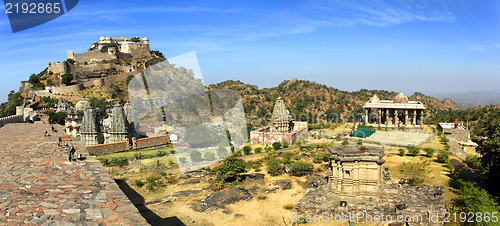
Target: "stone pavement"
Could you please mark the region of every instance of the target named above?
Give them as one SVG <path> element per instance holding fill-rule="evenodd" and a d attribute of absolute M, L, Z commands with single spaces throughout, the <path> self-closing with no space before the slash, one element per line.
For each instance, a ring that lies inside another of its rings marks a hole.
<path fill-rule="evenodd" d="M 148 225 L 137 209 L 122 191 L 100 163 L 94 156 L 89 156 L 83 145 L 79 143 L 73 143 L 77 154 L 82 153 L 86 160 L 69 163 L 67 155 L 67 147 L 57 147 L 58 136 L 64 135 L 62 127 L 57 126 L 58 133 L 53 133 L 49 124 L 44 124 L 41 120 L 32 124 L 25 123 L 8 124 L 0 128 L 0 174 L 0 225 L 140 225 Z M 44 137 L 44 131 L 48 131 L 52 136 Z"/>
<path fill-rule="evenodd" d="M 431 140 L 434 139 L 434 135 L 425 133 L 406 132 L 400 131 L 376 131 L 376 132 L 364 140 L 362 141 L 368 143 L 373 143 L 383 145 L 387 145 L 405 147 L 409 145 L 416 146 Z"/>

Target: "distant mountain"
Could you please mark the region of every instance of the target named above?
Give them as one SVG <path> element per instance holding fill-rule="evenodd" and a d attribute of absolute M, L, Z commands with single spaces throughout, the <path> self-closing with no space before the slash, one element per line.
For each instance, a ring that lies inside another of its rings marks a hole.
<path fill-rule="evenodd" d="M 472 108 L 478 106 L 496 105 L 500 105 L 500 90 L 495 91 L 476 91 L 472 92 L 454 93 L 441 93 L 433 95 L 435 98 L 442 99 L 447 98 L 453 100 L 461 109 L 465 109 Z"/>

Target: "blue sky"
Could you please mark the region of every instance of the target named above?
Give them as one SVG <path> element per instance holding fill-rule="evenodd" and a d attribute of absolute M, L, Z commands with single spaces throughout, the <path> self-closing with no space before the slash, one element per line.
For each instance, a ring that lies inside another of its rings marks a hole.
<path fill-rule="evenodd" d="M 192 51 L 196 52 L 204 80 L 208 84 L 231 79 L 257 85 L 261 88 L 275 86 L 282 81 L 297 78 L 319 82 L 342 90 L 381 89 L 404 92 L 409 95 L 416 91 L 428 94 L 446 92 L 497 90 L 500 82 L 500 1 L 367 1 L 212 1 L 90 1 L 81 1 L 74 9 L 61 17 L 40 26 L 16 33 L 12 33 L 4 7 L 1 5 L 0 23 L 0 101 L 5 101 L 9 90 L 18 90 L 21 80 L 27 80 L 30 74 L 42 71 L 50 61 L 61 61 L 66 59 L 66 50 L 72 50 L 76 53 L 84 52 L 101 36 L 150 37 L 151 49 L 161 51 L 169 58 Z"/>

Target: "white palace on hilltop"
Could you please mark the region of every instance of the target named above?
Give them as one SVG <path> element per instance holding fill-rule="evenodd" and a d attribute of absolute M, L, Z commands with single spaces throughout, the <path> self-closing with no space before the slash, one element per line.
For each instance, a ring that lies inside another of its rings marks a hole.
<path fill-rule="evenodd" d="M 423 113 L 426 108 L 421 101 L 409 101 L 407 97 L 401 92 L 392 100 L 381 100 L 375 95 L 366 102 L 363 107 L 365 110 L 365 118 L 364 120 L 365 124 L 378 125 L 376 126 L 398 128 L 398 127 L 413 128 L 419 128 L 423 126 Z"/>

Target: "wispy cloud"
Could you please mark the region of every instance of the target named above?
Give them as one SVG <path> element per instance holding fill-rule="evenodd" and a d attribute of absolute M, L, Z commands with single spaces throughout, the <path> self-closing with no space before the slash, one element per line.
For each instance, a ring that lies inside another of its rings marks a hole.
<path fill-rule="evenodd" d="M 469 45 L 467 49 L 474 51 L 483 52 L 487 51 L 487 47 L 483 45 L 476 44 L 472 44 L 470 45 Z"/>

